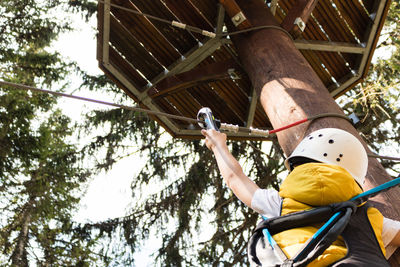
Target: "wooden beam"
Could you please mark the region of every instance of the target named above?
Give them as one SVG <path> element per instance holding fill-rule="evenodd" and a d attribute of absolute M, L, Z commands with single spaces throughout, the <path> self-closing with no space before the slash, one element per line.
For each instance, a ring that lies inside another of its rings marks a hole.
<path fill-rule="evenodd" d="M 220 34 L 222 34 L 224 24 L 225 14 L 225 10 L 222 4 L 218 4 L 218 9 L 216 27 L 216 31 L 215 31 L 217 35 Z"/>
<path fill-rule="evenodd" d="M 253 123 L 256 110 L 258 101 L 258 96 L 256 90 L 253 88 L 252 87 L 251 97 L 249 106 L 247 114 L 247 119 L 246 124 L 245 126 L 249 128 L 250 127 L 251 127 Z"/>
<path fill-rule="evenodd" d="M 183 72 L 188 71 L 197 65 L 202 61 L 213 53 L 222 45 L 226 42 L 229 42 L 225 39 L 214 38 L 205 42 L 204 44 L 200 43 L 190 51 L 168 67 L 168 70 L 157 75 L 146 88 L 145 91 L 149 91 L 161 81 L 167 77 Z"/>
<path fill-rule="evenodd" d="M 278 0 L 271 0 L 270 7 L 271 12 L 275 17 L 276 11 L 276 9 L 278 4 Z"/>
<path fill-rule="evenodd" d="M 290 10 L 281 24 L 281 27 L 292 34 L 293 37 L 295 38 L 301 35 L 304 30 L 306 24 L 313 10 L 318 2 L 318 0 L 297 0 Z"/>
<path fill-rule="evenodd" d="M 297 49 L 304 50 L 326 51 L 333 52 L 351 53 L 356 54 L 362 54 L 366 51 L 366 47 L 362 45 L 351 43 L 326 41 L 310 40 L 299 39 L 294 41 L 294 45 L 295 45 Z"/>
<path fill-rule="evenodd" d="M 367 75 L 369 67 L 371 63 L 371 59 L 375 50 L 379 37 L 381 31 L 385 21 L 382 17 L 386 15 L 390 7 L 391 0 L 382 0 L 380 1 L 375 1 L 374 3 L 376 6 L 373 22 L 370 24 L 367 38 L 367 42 L 366 49 L 371 52 L 369 54 L 365 54 L 360 63 L 360 70 L 363 78 Z"/>
<path fill-rule="evenodd" d="M 104 21 L 103 22 L 103 35 L 102 33 L 103 39 L 103 47 L 102 60 L 105 65 L 109 64 L 109 49 L 110 29 L 110 0 L 105 0 L 104 5 L 103 17 Z"/>
<path fill-rule="evenodd" d="M 251 26 L 245 15 L 242 11 L 240 7 L 236 2 L 235 0 L 220 0 L 218 1 L 222 4 L 226 11 L 228 15 L 231 19 L 233 24 L 240 30 L 250 28 Z"/>
<path fill-rule="evenodd" d="M 199 84 L 222 79 L 226 79 L 230 78 L 230 72 L 234 71 L 234 69 L 238 69 L 238 66 L 234 60 L 226 60 L 228 61 L 218 62 L 202 67 L 195 68 L 189 71 L 172 76 L 166 78 L 157 84 L 156 88 L 154 88 L 148 93 L 151 98 L 155 98 L 162 97 L 168 94 L 174 93 L 183 89 L 195 86 Z"/>

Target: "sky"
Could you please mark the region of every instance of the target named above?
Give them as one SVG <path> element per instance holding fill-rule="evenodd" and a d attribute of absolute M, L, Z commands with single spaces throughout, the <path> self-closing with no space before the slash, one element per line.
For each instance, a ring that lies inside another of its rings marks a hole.
<path fill-rule="evenodd" d="M 131 195 L 132 193 L 130 185 L 132 181 L 144 164 L 143 160 L 137 155 L 119 160 L 110 171 L 101 173 L 92 180 L 89 184 L 86 193 L 82 199 L 77 213 L 73 219 L 80 223 L 101 221 L 113 218 L 124 216 L 131 203 Z M 71 27 L 77 30 L 66 34 L 62 34 L 59 38 L 53 45 L 53 49 L 57 50 L 62 56 L 78 63 L 78 66 L 92 75 L 104 74 L 98 67 L 98 63 L 96 57 L 96 41 L 95 36 L 97 20 L 94 15 L 88 24 L 78 16 L 75 16 Z M 59 98 L 59 105 L 63 112 L 74 120 L 78 121 L 83 120 L 84 114 L 91 110 L 99 108 L 109 108 L 103 105 L 66 98 Z M 71 72 L 70 81 L 71 85 L 67 89 L 66 93 L 72 93 L 80 96 L 94 98 L 112 103 L 112 99 L 107 99 L 106 95 L 100 93 L 86 92 L 82 91 L 74 92 L 80 86 L 80 79 Z M 153 266 L 152 261 L 149 255 L 154 251 L 154 247 L 149 245 L 158 242 L 156 236 L 144 245 L 140 252 L 135 254 L 135 261 L 138 266 Z"/>
<path fill-rule="evenodd" d="M 107 173 L 102 173 L 93 180 L 89 187 L 86 195 L 82 201 L 82 206 L 76 218 L 79 221 L 83 222 L 87 220 L 96 221 L 123 215 L 130 196 L 130 183 L 133 176 L 140 168 L 140 163 L 132 168 L 131 159 L 127 158 L 119 161 L 111 171 Z M 95 28 L 93 28 L 96 24 L 96 19 L 95 17 L 87 24 L 77 16 L 72 26 L 78 30 L 71 33 L 63 34 L 54 45 L 54 48 L 60 52 L 62 56 L 77 62 L 80 67 L 93 75 L 98 75 L 103 73 L 97 66 L 96 53 Z M 68 116 L 77 121 L 82 120 L 85 114 L 89 111 L 98 108 L 108 108 L 103 105 L 65 98 L 60 98 L 59 105 Z M 97 94 L 93 97 L 93 92 L 75 91 L 79 87 L 80 79 L 72 73 L 70 79 L 71 84 L 67 90 L 67 93 L 109 101 L 109 99 L 104 99 L 105 95 Z M 125 167 L 129 165 L 129 170 Z"/>

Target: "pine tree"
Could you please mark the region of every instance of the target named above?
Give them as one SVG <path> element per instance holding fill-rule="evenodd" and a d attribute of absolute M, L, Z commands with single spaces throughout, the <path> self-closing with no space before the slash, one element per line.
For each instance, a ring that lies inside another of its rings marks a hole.
<path fill-rule="evenodd" d="M 52 96 L 24 91 L 17 91 L 12 88 L 0 87 L 0 208 L 1 212 L 0 229 L 0 246 L 1 252 L 0 261 L 2 265 L 23 266 L 86 266 L 97 260 L 91 250 L 96 240 L 82 231 L 77 231 L 71 217 L 81 194 L 81 185 L 87 181 L 88 171 L 80 167 L 81 157 L 76 146 L 67 141 L 75 131 L 70 119 L 55 108 L 56 99 Z M 51 88 L 53 84 L 62 83 L 70 71 L 75 69 L 74 64 L 65 62 L 60 54 L 48 51 L 49 45 L 61 32 L 70 30 L 67 21 L 61 21 L 55 16 L 48 15 L 58 8 L 70 8 L 66 1 L 41 1 L 26 0 L 22 1 L 0 1 L 0 66 L 2 80 L 34 86 Z"/>
<path fill-rule="evenodd" d="M 161 246 L 154 256 L 158 266 L 247 266 L 246 247 L 249 236 L 259 217 L 236 199 L 223 183 L 211 153 L 198 141 L 178 140 L 166 137 L 166 133 L 145 115 L 117 109 L 110 111 L 95 111 L 88 118 L 87 128 L 107 126 L 111 129 L 86 148 L 90 154 L 95 154 L 99 147 L 108 149 L 98 168 L 110 168 L 119 158 L 132 153 L 126 146 L 127 142 L 138 145 L 137 153 L 146 159 L 147 163 L 132 184 L 132 193 L 135 206 L 126 217 L 86 225 L 87 229 L 100 229 L 104 238 L 121 239 L 121 247 L 112 245 L 109 251 L 110 255 L 118 255 L 119 262 L 111 260 L 108 264 L 132 263 L 132 254 L 125 253 L 125 248 L 130 248 L 131 253 L 137 251 L 150 236 L 157 236 L 161 242 Z M 359 129 L 373 150 L 378 153 L 384 151 L 384 146 L 399 140 L 398 111 L 399 92 L 398 81 L 398 42 L 399 1 L 393 1 L 385 29 L 388 38 L 379 45 L 383 47 L 392 46 L 394 53 L 389 60 L 381 60 L 371 66 L 370 73 L 366 80 L 339 100 L 342 106 L 348 113 L 355 112 L 363 121 Z M 283 155 L 276 141 L 270 142 L 230 142 L 231 152 L 244 164 L 246 173 L 255 180 L 261 188 L 278 187 L 279 179 L 285 172 L 283 165 Z M 86 76 L 86 84 L 95 90 L 107 84 L 105 78 Z M 384 165 L 397 171 L 398 165 L 392 161 L 385 161 Z M 149 196 L 146 192 L 149 187 L 159 186 L 159 191 Z M 97 81 L 102 82 L 100 87 L 95 86 Z M 184 174 L 179 175 L 177 170 L 183 170 Z M 389 122 L 391 131 L 385 129 Z M 210 235 L 205 241 L 203 235 Z M 113 94 L 118 90 L 112 89 Z"/>
<path fill-rule="evenodd" d="M 97 128 L 108 129 L 84 147 L 83 156 L 102 158 L 94 167 L 98 170 L 109 170 L 120 158 L 136 153 L 146 159 L 147 163 L 132 184 L 132 199 L 134 208 L 124 217 L 77 226 L 71 219 L 74 207 L 79 200 L 80 187 L 87 179 L 87 171 L 78 166 L 82 159 L 76 147 L 67 141 L 74 130 L 67 118 L 54 108 L 55 98 L 45 95 L 11 90 L 0 88 L 0 186 L 2 217 L 0 224 L 0 263 L 26 266 L 31 263 L 47 266 L 71 265 L 86 266 L 95 262 L 100 258 L 105 266 L 128 266 L 134 263 L 133 253 L 138 251 L 150 236 L 156 236 L 161 244 L 154 256 L 155 266 L 247 266 L 246 249 L 248 238 L 260 217 L 236 199 L 223 183 L 212 155 L 200 141 L 173 139 L 147 115 L 120 109 L 93 111 L 81 127 L 82 132 L 92 132 Z M 74 65 L 66 63 L 59 54 L 47 52 L 46 48 L 59 33 L 70 29 L 67 22 L 44 15 L 56 8 L 68 8 L 87 16 L 94 14 L 97 3 L 89 1 L 24 1 L 0 1 L 0 13 L 6 20 L 0 20 L 0 67 L 3 79 L 39 87 L 49 87 L 64 80 L 70 71 L 76 70 Z M 387 38 L 379 46 L 395 48 L 391 59 L 379 61 L 371 67 L 370 75 L 362 84 L 347 94 L 341 101 L 343 109 L 356 112 L 363 122 L 359 129 L 373 149 L 378 153 L 399 140 L 398 110 L 399 32 L 399 1 L 393 1 L 387 22 Z M 278 188 L 280 177 L 284 177 L 283 154 L 273 138 L 271 142 L 229 142 L 230 149 L 245 167 L 245 172 L 263 188 Z M 129 101 L 126 95 L 104 76 L 94 77 L 81 72 L 85 83 L 81 86 L 93 90 L 106 90 L 119 101 Z M 398 164 L 385 160 L 384 166 L 398 172 Z"/>

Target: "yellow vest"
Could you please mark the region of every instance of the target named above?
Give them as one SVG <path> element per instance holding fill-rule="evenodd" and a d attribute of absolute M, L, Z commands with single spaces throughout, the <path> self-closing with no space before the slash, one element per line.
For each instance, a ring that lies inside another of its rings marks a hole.
<path fill-rule="evenodd" d="M 344 169 L 339 166 L 319 163 L 308 163 L 296 167 L 284 180 L 280 188 L 279 195 L 283 198 L 281 215 L 284 215 L 299 211 L 307 210 L 313 207 L 328 205 L 333 203 L 346 201 L 363 192 L 350 174 Z M 318 230 L 321 225 L 313 225 L 311 226 L 292 229 L 279 233 L 273 236 L 276 241 L 289 258 L 294 257 L 301 249 L 306 241 Z M 307 266 L 311 267 L 322 266 L 327 266 L 339 260 L 345 256 L 347 252 L 343 239 L 339 238 L 321 255 Z M 383 217 L 377 209 L 373 208 L 369 208 L 367 213 L 370 222 L 374 230 L 375 235 L 385 256 L 385 250 L 383 244 L 381 235 L 382 231 Z"/>

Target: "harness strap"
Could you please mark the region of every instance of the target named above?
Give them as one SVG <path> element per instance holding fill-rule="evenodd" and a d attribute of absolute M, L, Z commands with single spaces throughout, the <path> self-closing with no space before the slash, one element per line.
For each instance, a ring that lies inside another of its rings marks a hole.
<path fill-rule="evenodd" d="M 319 234 L 314 239 L 314 236 L 306 243 L 304 247 L 294 258 L 294 267 L 305 266 L 309 263 L 315 259 L 325 251 L 339 236 L 343 231 L 348 224 L 352 215 L 353 211 L 352 207 L 348 207 L 344 212 L 340 212 L 335 214 L 340 214 L 333 220 L 330 229 L 326 228 L 325 233 Z"/>
<path fill-rule="evenodd" d="M 354 212 L 356 209 L 356 205 L 351 201 L 346 201 L 325 206 L 317 207 L 310 210 L 302 211 L 289 214 L 282 216 L 267 219 L 259 223 L 254 231 L 255 232 L 261 231 L 267 228 L 271 235 L 287 230 L 300 227 L 307 226 L 311 224 L 319 223 L 327 221 L 330 218 L 336 213 L 350 207 Z"/>
<path fill-rule="evenodd" d="M 289 259 L 285 260 L 281 265 L 281 267 L 291 267 L 295 266 L 292 264 L 294 263 L 293 260 Z"/>
<path fill-rule="evenodd" d="M 301 227 L 320 222 L 327 221 L 307 242 L 301 251 L 292 259 L 283 260 L 283 264 L 288 264 L 291 262 L 292 265 L 279 265 L 282 266 L 291 266 L 296 267 L 305 266 L 324 252 L 338 237 L 346 227 L 350 220 L 352 214 L 356 212 L 357 206 L 366 201 L 371 197 L 392 188 L 400 183 L 400 177 L 395 179 L 363 193 L 355 197 L 348 201 L 315 208 L 311 210 L 298 212 L 265 220 L 258 224 L 249 243 L 249 253 L 258 265 L 259 262 L 256 255 L 255 246 L 252 242 L 256 242 L 260 236 L 266 228 L 271 235 L 290 229 Z"/>
<path fill-rule="evenodd" d="M 250 239 L 248 249 L 253 261 L 258 264 L 261 265 L 256 255 L 256 246 L 255 244 L 260 237 L 262 237 L 262 232 L 266 230 L 272 235 L 276 234 L 289 229 L 301 227 L 316 223 L 320 223 L 328 220 L 331 221 L 331 226 L 336 224 L 341 217 L 336 216 L 338 218 L 331 220 L 336 214 L 341 214 L 341 210 L 347 210 L 351 213 L 357 209 L 354 203 L 350 201 L 346 201 L 316 208 L 310 210 L 293 213 L 286 215 L 265 220 L 259 223 Z M 343 227 L 330 231 L 330 227 L 326 227 L 322 230 L 323 234 L 318 234 L 316 239 L 311 238 L 297 256 L 292 259 L 287 259 L 287 257 L 282 257 L 279 252 L 283 253 L 275 242 L 270 243 L 271 247 L 275 250 L 279 257 L 284 263 L 290 261 L 294 265 L 284 265 L 287 266 L 306 266 L 295 263 L 300 260 L 304 260 L 308 262 L 319 256 L 330 244 L 336 240 L 338 236 L 347 224 L 349 217 L 346 217 L 340 225 L 344 225 Z M 319 244 L 326 236 L 333 236 L 330 243 L 321 243 L 325 244 L 318 250 L 306 257 L 315 248 L 315 244 Z M 263 238 L 261 242 L 265 242 Z M 342 230 L 339 232 L 336 230 Z"/>

